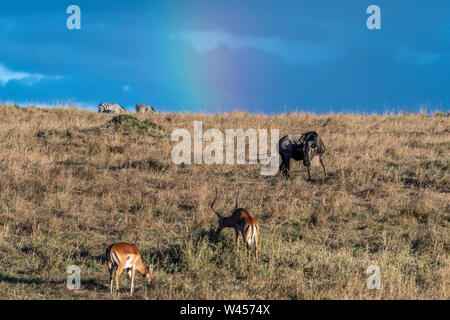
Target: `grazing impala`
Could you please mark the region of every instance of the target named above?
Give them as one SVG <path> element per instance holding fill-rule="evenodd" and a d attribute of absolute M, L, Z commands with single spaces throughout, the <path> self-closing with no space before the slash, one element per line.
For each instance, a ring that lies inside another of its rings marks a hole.
<path fill-rule="evenodd" d="M 106 256 L 110 277 L 110 291 L 112 294 L 113 286 L 113 274 L 115 271 L 116 286 L 116 290 L 119 291 L 119 278 L 123 270 L 126 269 L 131 280 L 131 284 L 130 295 L 133 295 L 134 289 L 134 276 L 136 270 L 142 274 L 148 281 L 150 283 L 153 271 L 153 266 L 149 268 L 143 263 L 141 255 L 136 245 L 135 244 L 120 242 L 122 243 L 116 243 L 110 246 L 106 250 Z"/>
<path fill-rule="evenodd" d="M 219 226 L 217 230 L 218 234 L 224 228 L 234 228 L 235 232 L 236 250 L 239 250 L 239 232 L 242 236 L 247 248 L 247 260 L 250 256 L 250 248 L 253 243 L 255 246 L 255 254 L 257 258 L 258 256 L 259 224 L 251 212 L 245 209 L 238 208 L 238 202 L 239 190 L 237 193 L 236 198 L 236 202 L 234 210 L 230 217 L 224 217 L 218 212 L 214 208 L 215 201 L 217 200 L 217 187 L 216 192 L 215 198 L 211 204 L 211 208 L 218 218 L 218 222 Z"/>

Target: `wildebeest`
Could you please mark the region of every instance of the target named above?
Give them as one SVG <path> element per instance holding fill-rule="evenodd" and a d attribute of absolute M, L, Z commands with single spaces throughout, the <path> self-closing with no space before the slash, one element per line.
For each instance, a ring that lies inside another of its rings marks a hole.
<path fill-rule="evenodd" d="M 123 107 L 115 103 L 107 103 L 103 102 L 99 104 L 98 108 L 98 112 L 103 113 L 119 113 L 126 112 L 126 109 Z"/>
<path fill-rule="evenodd" d="M 136 114 L 137 113 L 145 113 L 147 112 L 155 114 L 157 113 L 155 109 L 151 106 L 146 104 L 137 104 L 135 107 Z"/>
<path fill-rule="evenodd" d="M 322 157 L 325 151 L 325 147 L 319 135 L 315 131 L 311 131 L 301 134 L 290 134 L 285 136 L 279 140 L 279 150 L 282 160 L 280 167 L 281 173 L 286 176 L 290 176 L 290 160 L 291 158 L 297 161 L 303 160 L 303 165 L 308 167 L 308 180 L 311 180 L 310 168 L 312 159 L 317 155 L 323 168 L 325 179 L 327 174 Z"/>

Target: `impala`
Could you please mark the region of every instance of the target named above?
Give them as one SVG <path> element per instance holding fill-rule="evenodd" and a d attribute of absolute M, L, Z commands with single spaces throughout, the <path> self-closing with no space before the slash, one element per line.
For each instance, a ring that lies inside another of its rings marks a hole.
<path fill-rule="evenodd" d="M 112 294 L 113 286 L 113 275 L 115 271 L 116 289 L 119 292 L 119 278 L 123 270 L 126 269 L 131 280 L 131 284 L 130 295 L 133 295 L 134 289 L 134 276 L 136 270 L 142 274 L 150 284 L 153 272 L 153 266 L 147 267 L 143 262 L 142 257 L 136 245 L 134 244 L 121 242 L 113 244 L 106 249 L 106 256 L 110 277 L 110 291 Z"/>
<path fill-rule="evenodd" d="M 218 218 L 218 222 L 219 226 L 217 230 L 217 233 L 221 232 L 223 228 L 234 228 L 235 232 L 236 250 L 239 251 L 239 232 L 242 236 L 243 240 L 246 245 L 247 249 L 247 260 L 250 256 L 250 248 L 254 243 L 255 247 L 255 254 L 257 258 L 258 256 L 259 224 L 253 215 L 249 210 L 238 208 L 238 201 L 239 191 L 237 192 L 236 199 L 236 203 L 232 215 L 228 217 L 224 217 L 218 212 L 214 209 L 214 205 L 217 199 L 217 187 L 216 192 L 215 198 L 211 204 L 211 208 Z"/>

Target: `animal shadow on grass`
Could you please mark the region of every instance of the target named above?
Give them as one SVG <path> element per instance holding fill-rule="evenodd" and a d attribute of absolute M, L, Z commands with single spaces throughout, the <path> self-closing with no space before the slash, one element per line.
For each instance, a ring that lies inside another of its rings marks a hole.
<path fill-rule="evenodd" d="M 203 229 L 195 236 L 194 241 L 199 242 L 206 240 L 211 247 L 213 247 L 213 250 L 217 250 L 217 247 L 220 245 L 221 250 L 225 250 L 231 252 L 235 249 L 234 234 L 231 230 L 223 232 L 218 233 L 215 227 L 211 227 L 207 230 Z M 232 238 L 229 234 L 233 234 Z M 238 236 L 241 237 L 241 235 Z M 233 239 L 233 241 L 230 240 Z"/>
<path fill-rule="evenodd" d="M 205 239 L 214 244 L 216 244 L 223 241 L 224 239 L 223 233 L 217 233 L 216 229 L 215 227 L 211 227 L 207 230 L 203 229 L 194 237 L 195 241 L 201 241 Z"/>
<path fill-rule="evenodd" d="M 5 275 L 0 274 L 0 282 L 4 282 L 12 284 L 22 284 L 33 285 L 31 284 L 40 285 L 63 285 L 65 282 L 65 280 L 58 281 L 52 280 L 44 280 L 40 278 L 36 277 L 26 278 L 22 278 L 13 276 Z"/>
<path fill-rule="evenodd" d="M 338 170 L 334 172 L 327 172 L 327 175 L 325 179 L 324 178 L 323 176 L 316 177 L 312 177 L 310 181 L 308 181 L 307 176 L 302 176 L 304 181 L 315 184 L 324 185 L 332 185 L 334 181 L 335 182 L 337 177 L 339 176 L 339 171 L 341 170 Z"/>
<path fill-rule="evenodd" d="M 36 277 L 32 277 L 24 278 L 20 277 L 5 275 L 0 275 L 0 281 L 3 282 L 13 284 L 20 284 L 41 286 L 45 285 L 50 286 L 54 288 L 58 287 L 65 288 L 67 283 L 67 279 L 59 280 L 44 280 L 40 278 Z M 103 281 L 99 281 L 95 279 L 86 279 L 82 278 L 81 281 L 81 289 L 92 291 L 97 290 L 105 290 L 109 289 L 109 285 L 107 287 Z"/>
<path fill-rule="evenodd" d="M 110 287 L 109 288 L 109 283 L 95 279 L 92 278 L 88 279 L 83 279 L 82 277 L 81 282 L 81 289 L 83 289 L 91 291 L 96 291 L 94 290 L 101 291 L 108 291 Z"/>

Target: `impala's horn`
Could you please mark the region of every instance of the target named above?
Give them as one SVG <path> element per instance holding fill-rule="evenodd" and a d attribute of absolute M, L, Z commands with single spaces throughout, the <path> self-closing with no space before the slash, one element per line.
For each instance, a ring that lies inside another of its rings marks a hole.
<path fill-rule="evenodd" d="M 215 214 L 219 217 L 221 216 L 219 212 L 218 212 L 214 209 L 214 205 L 217 199 L 218 194 L 217 190 L 217 186 L 216 188 L 216 192 L 215 197 L 211 204 L 211 208 Z"/>

